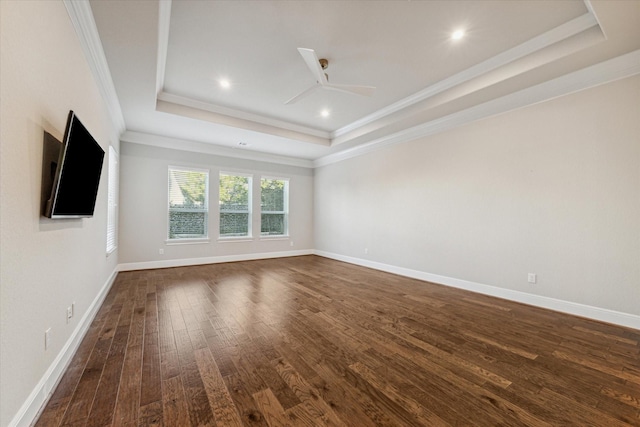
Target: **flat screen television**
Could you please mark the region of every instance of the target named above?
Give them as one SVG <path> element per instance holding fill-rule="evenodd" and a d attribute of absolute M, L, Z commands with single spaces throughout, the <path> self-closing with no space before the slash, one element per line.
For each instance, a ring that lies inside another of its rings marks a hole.
<path fill-rule="evenodd" d="M 73 111 L 70 111 L 68 117 L 63 141 L 55 170 L 51 195 L 46 204 L 44 215 L 50 218 L 80 218 L 93 217 L 105 152 L 84 126 Z"/>

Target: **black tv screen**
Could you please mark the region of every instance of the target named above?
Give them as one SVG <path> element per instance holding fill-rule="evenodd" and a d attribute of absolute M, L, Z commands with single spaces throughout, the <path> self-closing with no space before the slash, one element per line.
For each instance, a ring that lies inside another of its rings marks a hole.
<path fill-rule="evenodd" d="M 51 196 L 46 207 L 45 216 L 52 218 L 80 218 L 93 216 L 98 190 L 104 157 L 104 151 L 80 121 L 73 111 L 69 111 L 64 138 L 55 174 Z"/>

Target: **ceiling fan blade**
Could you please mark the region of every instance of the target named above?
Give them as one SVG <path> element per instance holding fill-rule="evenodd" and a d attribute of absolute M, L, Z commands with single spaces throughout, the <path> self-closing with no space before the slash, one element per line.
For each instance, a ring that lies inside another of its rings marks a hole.
<path fill-rule="evenodd" d="M 307 96 L 319 88 L 322 87 L 320 84 L 316 84 L 301 92 L 285 102 L 285 106 L 286 105 L 294 103 Z"/>
<path fill-rule="evenodd" d="M 369 86 L 349 85 L 328 83 L 323 85 L 324 88 L 336 91 L 348 93 L 355 94 L 363 96 L 372 96 L 376 89 L 375 87 Z"/>
<path fill-rule="evenodd" d="M 323 85 L 327 83 L 327 79 L 323 70 L 320 64 L 319 59 L 313 49 L 303 48 L 298 48 L 299 53 L 300 53 L 308 67 L 311 71 L 315 78 L 317 82 Z"/>

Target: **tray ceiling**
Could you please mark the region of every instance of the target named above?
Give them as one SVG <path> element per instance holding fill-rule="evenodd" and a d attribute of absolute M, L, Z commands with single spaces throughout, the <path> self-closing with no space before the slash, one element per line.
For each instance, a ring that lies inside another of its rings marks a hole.
<path fill-rule="evenodd" d="M 628 37 L 637 34 L 639 8 L 633 2 L 537 1 L 316 1 L 131 1 L 91 1 L 91 8 L 126 125 L 125 139 L 149 144 L 152 138 L 202 143 L 241 150 L 313 160 L 441 118 L 611 58 L 611 52 L 620 54 L 638 49 L 638 41 Z M 302 47 L 314 49 L 319 56 L 330 61 L 326 72 L 331 83 L 369 85 L 377 87 L 371 98 L 320 89 L 290 106 L 284 102 L 316 82 L 296 48 Z M 615 23 L 621 34 L 604 31 L 606 22 Z M 461 29 L 466 33 L 462 39 L 452 40 L 452 32 Z M 223 78 L 230 83 L 227 89 L 219 84 Z"/>

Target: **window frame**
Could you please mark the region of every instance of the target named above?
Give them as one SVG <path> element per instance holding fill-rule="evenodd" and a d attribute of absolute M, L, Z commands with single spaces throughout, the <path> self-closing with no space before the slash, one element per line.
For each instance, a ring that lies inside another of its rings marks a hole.
<path fill-rule="evenodd" d="M 218 173 L 218 241 L 243 241 L 253 240 L 253 179 L 254 175 L 250 173 L 240 172 L 235 172 L 224 170 L 220 170 Z M 248 179 L 247 186 L 248 192 L 247 199 L 248 207 L 247 211 L 242 210 L 224 211 L 221 208 L 222 204 L 220 198 L 220 186 L 222 181 L 221 176 L 226 176 L 243 177 Z M 230 235 L 221 233 L 221 222 L 223 213 L 238 213 L 247 214 L 247 234 L 241 235 Z"/>
<path fill-rule="evenodd" d="M 260 206 L 261 210 L 260 215 L 260 235 L 261 239 L 274 239 L 286 237 L 289 237 L 289 204 L 290 182 L 290 178 L 271 176 L 265 176 L 260 177 Z M 285 185 L 283 191 L 283 211 L 264 211 L 262 208 L 262 180 L 279 181 L 283 181 Z M 270 215 L 279 214 L 284 216 L 284 234 L 263 234 L 262 229 L 262 219 L 264 214 Z"/>
<path fill-rule="evenodd" d="M 166 226 L 167 234 L 166 244 L 187 244 L 191 242 L 196 243 L 205 243 L 209 241 L 209 214 L 210 208 L 209 201 L 210 179 L 210 169 L 187 166 L 179 166 L 169 165 L 167 169 L 167 228 Z M 171 207 L 171 170 L 186 172 L 193 172 L 205 174 L 205 187 L 204 192 L 205 198 L 204 205 L 204 209 L 174 208 Z M 170 217 L 172 212 L 204 212 L 204 236 L 177 237 L 171 237 L 171 219 Z"/>
<path fill-rule="evenodd" d="M 106 255 L 108 256 L 116 250 L 118 246 L 118 209 L 119 187 L 119 155 L 113 146 L 109 144 L 108 165 L 108 170 L 107 211 L 106 244 Z"/>

